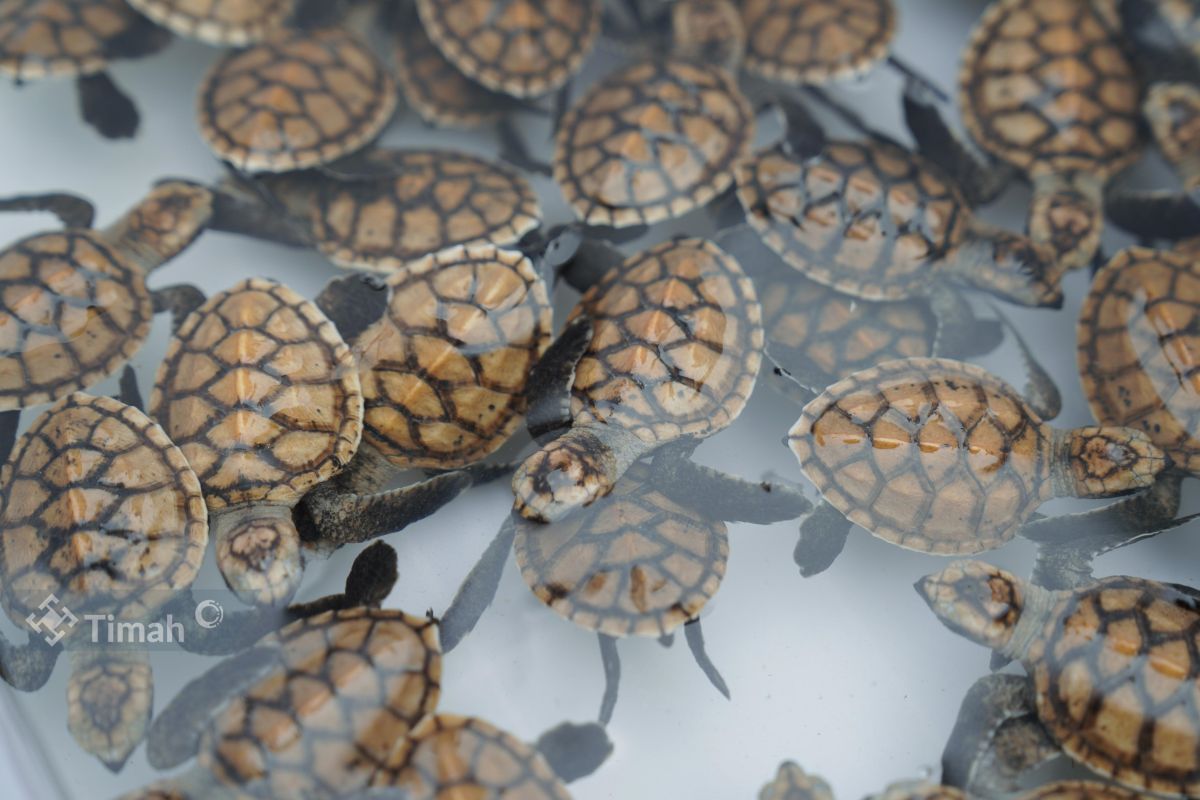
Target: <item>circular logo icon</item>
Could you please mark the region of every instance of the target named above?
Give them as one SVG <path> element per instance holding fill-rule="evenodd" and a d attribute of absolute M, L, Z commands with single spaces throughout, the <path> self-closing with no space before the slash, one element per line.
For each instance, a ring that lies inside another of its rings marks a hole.
<path fill-rule="evenodd" d="M 201 602 L 197 605 L 194 614 L 195 620 L 197 624 L 206 629 L 212 629 L 218 626 L 222 621 L 224 614 L 222 606 L 214 600 L 209 599 Z"/>

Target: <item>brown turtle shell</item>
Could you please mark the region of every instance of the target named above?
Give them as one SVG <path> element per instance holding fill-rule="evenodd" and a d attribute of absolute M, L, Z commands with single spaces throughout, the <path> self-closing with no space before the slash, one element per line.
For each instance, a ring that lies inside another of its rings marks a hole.
<path fill-rule="evenodd" d="M 618 424 L 649 444 L 661 444 L 683 436 L 707 437 L 730 425 L 740 414 L 751 394 L 761 362 L 764 338 L 760 308 L 754 286 L 734 258 L 713 243 L 700 239 L 680 239 L 666 242 L 630 258 L 606 274 L 583 295 L 572 316 L 586 315 L 592 320 L 593 334 L 589 347 L 577 365 L 571 399 L 572 424 Z"/>
<path fill-rule="evenodd" d="M 1196 378 L 1200 345 L 1200 266 L 1195 259 L 1175 252 L 1130 248 L 1119 253 L 1097 273 L 1081 310 L 1078 331 L 1077 361 L 1085 396 L 1098 422 L 1139 428 L 1170 456 L 1175 466 L 1193 473 L 1200 473 L 1200 379 Z"/>
<path fill-rule="evenodd" d="M 871 800 L 968 800 L 967 794 L 958 788 L 925 782 L 904 782 L 889 787 L 879 795 L 874 796 Z"/>
<path fill-rule="evenodd" d="M 476 462 L 500 447 L 518 426 L 525 412 L 525 390 L 530 371 L 552 338 L 552 309 L 545 284 L 524 254 L 487 245 L 450 248 L 416 262 L 387 280 L 391 295 L 386 315 L 359 335 L 354 346 L 360 369 L 365 405 L 364 441 L 400 468 L 452 468 Z"/>
<path fill-rule="evenodd" d="M 896 31 L 896 15 L 893 0 L 744 0 L 741 7 L 747 34 L 747 49 L 744 64 L 747 71 L 771 80 L 792 84 L 823 83 L 862 75 L 887 56 Z"/>
<path fill-rule="evenodd" d="M 827 783 L 821 778 L 814 775 L 810 776 L 798 765 L 790 761 L 786 761 L 781 764 L 773 781 L 763 787 L 759 792 L 758 800 L 833 800 L 833 794 Z"/>
<path fill-rule="evenodd" d="M 1053 494 L 1049 470 L 1055 454 L 1051 431 L 1012 387 L 979 367 L 946 359 L 901 359 L 850 376 L 832 386 L 806 406 L 787 438 L 805 473 L 826 500 L 851 520 L 880 538 L 909 549 L 940 554 L 974 553 L 999 546 L 1013 537 L 1022 522 Z"/>
<path fill-rule="evenodd" d="M 898 358 L 928 357 L 932 355 L 938 329 L 936 318 L 926 302 L 916 299 L 884 303 L 875 303 L 856 299 L 793 273 L 755 280 L 762 301 L 764 325 L 772 356 L 780 365 L 798 372 L 815 367 L 831 383 L 840 377 Z M 793 355 L 799 363 L 794 365 L 787 359 Z"/>
<path fill-rule="evenodd" d="M 238 47 L 260 41 L 273 31 L 284 26 L 295 11 L 296 0 L 129 0 L 129 4 L 148 18 L 179 36 L 198 40 L 213 45 Z"/>
<path fill-rule="evenodd" d="M 157 424 L 140 411 L 110 398 L 77 393 L 63 399 L 39 416 L 16 444 L 0 475 L 0 585 L 5 609 L 13 620 L 22 623 L 51 593 L 80 619 L 86 614 L 113 614 L 120 620 L 145 621 L 170 599 L 173 592 L 189 586 L 199 569 L 208 540 L 207 518 L 198 480 L 182 454 Z"/>
<path fill-rule="evenodd" d="M 730 74 L 718 67 L 676 60 L 647 60 L 622 68 L 597 83 L 564 115 L 556 137 L 553 176 L 580 220 L 590 225 L 619 227 L 645 225 L 682 215 L 709 202 L 732 185 L 734 162 L 748 154 L 755 130 L 753 111 Z"/>
<path fill-rule="evenodd" d="M 323 165 L 362 148 L 381 133 L 396 109 L 397 91 L 391 76 L 366 45 L 345 30 L 293 31 L 285 29 L 271 33 L 260 43 L 230 53 L 219 60 L 202 83 L 198 99 L 198 114 L 202 136 L 218 157 L 236 167 L 249 172 L 284 172 Z"/>
<path fill-rule="evenodd" d="M 477 800 L 571 800 L 567 790 L 541 754 L 527 744 L 482 719 L 445 714 L 437 714 L 425 718 L 413 731 L 402 749 L 403 759 L 392 759 L 400 765 L 379 777 L 371 785 L 401 788 L 407 800 L 450 800 L 454 798 Z"/>
<path fill-rule="evenodd" d="M 200 742 L 198 760 L 222 786 L 261 797 L 305 797 L 342 795 L 363 788 L 386 767 L 393 750 L 436 705 L 440 694 L 441 658 L 435 622 L 396 611 L 361 607 L 327 612 L 294 622 L 261 643 L 279 646 L 279 665 L 248 691 L 230 701 L 211 721 Z"/>
<path fill-rule="evenodd" d="M 72 76 L 92 74 L 104 70 L 111 59 L 112 42 L 139 25 L 140 17 L 124 0 L 3 0 L 0 4 L 0 74 L 23 80 L 54 76 Z"/>
<path fill-rule="evenodd" d="M 57 399 L 106 378 L 136 353 L 149 333 L 154 307 L 141 270 L 117 247 L 95 230 L 72 229 L 25 238 L 0 253 L 0 409 L 15 409 Z"/>
<path fill-rule="evenodd" d="M 492 91 L 469 79 L 452 64 L 430 40 L 422 24 L 415 23 L 400 26 L 397 33 L 396 59 L 397 77 L 407 102 L 424 121 L 432 125 L 459 128 L 474 128 L 498 122 L 512 104 L 507 96 Z"/>
<path fill-rule="evenodd" d="M 185 321 L 171 342 L 157 376 L 149 408 L 178 445 L 200 478 L 210 510 L 256 502 L 291 504 L 341 469 L 356 452 L 362 429 L 362 396 L 354 359 L 336 329 L 315 306 L 284 285 L 254 277 L 212 297 Z"/>
<path fill-rule="evenodd" d="M 536 97 L 558 88 L 580 69 L 599 35 L 602 6 L 601 0 L 416 0 L 417 11 L 429 37 L 451 63 L 466 76 L 489 89 L 516 97 Z"/>
<path fill-rule="evenodd" d="M 681 506 L 654 488 L 653 481 L 632 479 L 627 473 L 610 495 L 561 521 L 549 524 L 518 520 L 514 546 L 517 563 L 525 581 L 536 597 L 564 618 L 584 628 L 617 637 L 635 635 L 661 637 L 696 617 L 717 591 L 724 576 L 729 551 L 727 525 Z"/>
<path fill-rule="evenodd" d="M 1111 577 L 1063 596 L 1052 609 L 1024 660 L 1035 684 L 1039 720 L 1067 754 L 1097 772 L 1131 788 L 1165 794 L 1195 796 L 1200 794 L 1200 661 L 1196 657 L 1196 643 L 1200 633 L 1200 595 L 1190 589 L 1129 577 Z"/>
<path fill-rule="evenodd" d="M 1140 85 L 1112 20 L 1095 0 L 997 0 L 988 7 L 975 28 L 965 52 L 960 75 L 960 107 L 967 130 L 984 150 L 1031 175 L 1085 171 L 1104 180 L 1135 161 L 1139 154 Z"/>
<path fill-rule="evenodd" d="M 294 216 L 306 222 L 319 249 L 338 266 L 392 272 L 423 256 L 457 245 L 493 244 L 500 246 L 514 244 L 540 224 L 540 208 L 537 197 L 527 180 L 515 171 L 476 156 L 449 150 L 394 150 L 381 148 L 365 157 L 380 165 L 381 177 L 346 181 L 319 174 L 288 175 L 269 179 L 267 184 Z"/>
<path fill-rule="evenodd" d="M 776 147 L 742 162 L 736 169 L 737 194 L 749 222 L 786 262 L 812 280 L 854 296 L 871 300 L 894 300 L 928 293 L 933 270 L 964 238 L 971 213 L 959 190 L 932 164 L 916 154 L 883 140 L 829 142 L 818 157 L 801 161 Z"/>
<path fill-rule="evenodd" d="M 1140 795 L 1122 788 L 1094 781 L 1057 781 L 1023 793 L 1018 800 L 1136 800 Z"/>

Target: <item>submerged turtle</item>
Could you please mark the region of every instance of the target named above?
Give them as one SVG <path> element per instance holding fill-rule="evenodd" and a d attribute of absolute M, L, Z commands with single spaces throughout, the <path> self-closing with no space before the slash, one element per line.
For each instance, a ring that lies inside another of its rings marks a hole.
<path fill-rule="evenodd" d="M 714 243 L 700 239 L 677 239 L 639 253 L 607 272 L 579 301 L 572 318 L 587 317 L 593 331 L 588 345 L 575 366 L 569 401 L 555 404 L 568 414 L 570 429 L 529 457 L 513 475 L 514 509 L 529 520 L 551 521 L 610 492 L 623 472 L 643 455 L 680 438 L 703 439 L 729 426 L 743 410 L 752 390 L 762 358 L 763 338 L 761 311 L 754 288 L 736 260 Z"/>
<path fill-rule="evenodd" d="M 1020 171 L 1033 185 L 1033 200 L 1028 217 L 1032 241 L 1052 248 L 1062 269 L 1080 268 L 1091 262 L 1099 246 L 1103 220 L 1103 190 L 1107 181 L 1138 158 L 1140 147 L 1139 122 L 1140 88 L 1134 69 L 1125 51 L 1115 17 L 1094 0 L 997 0 L 988 7 L 973 32 L 963 60 L 960 78 L 960 106 L 966 129 L 979 148 L 1003 166 L 984 164 L 941 123 L 914 130 L 924 155 L 948 167 L 974 202 L 997 195 L 1012 171 Z"/>
<path fill-rule="evenodd" d="M 762 788 L 759 793 L 758 800 L 833 800 L 833 794 L 828 784 L 819 776 L 807 774 L 799 765 L 790 761 L 786 761 L 781 764 L 773 781 Z"/>
<path fill-rule="evenodd" d="M 1196 699 L 1200 694 L 1200 664 L 1196 662 L 1194 639 L 1200 628 L 1200 594 L 1190 588 L 1131 577 L 1111 577 L 1067 591 L 1053 592 L 1023 581 L 982 561 L 959 562 L 918 582 L 917 589 L 947 627 L 1008 657 L 1021 660 L 1030 676 L 1030 693 L 1003 691 L 1015 676 L 995 675 L 977 687 L 986 713 L 980 719 L 959 721 L 974 731 L 961 750 L 967 763 L 953 765 L 960 774 L 971 775 L 970 791 L 1009 791 L 1015 787 L 1009 776 L 970 767 L 990 755 L 990 740 L 999 722 L 1035 728 L 1077 762 L 1134 790 L 1189 797 L 1200 793 L 1200 718 Z"/>
<path fill-rule="evenodd" d="M 240 47 L 260 41 L 276 30 L 289 24 L 301 0 L 129 0 L 129 4 L 151 20 L 182 37 L 195 39 L 210 45 Z"/>
<path fill-rule="evenodd" d="M 599 34 L 602 8 L 602 0 L 416 0 L 417 9 L 428 36 L 445 57 L 469 79 L 491 90 L 520 98 L 536 97 L 561 87 L 582 67 Z"/>
<path fill-rule="evenodd" d="M 11 620 L 37 629 L 47 615 L 57 615 L 60 625 L 50 625 L 44 647 L 41 634 L 31 634 L 28 646 L 14 648 L 4 643 L 3 678 L 21 690 L 37 690 L 49 676 L 58 654 L 57 637 L 74 646 L 67 699 L 70 731 L 78 743 L 116 772 L 143 737 L 152 711 L 152 680 L 146 651 L 133 645 L 80 642 L 89 626 L 64 620 L 63 607 L 77 622 L 90 614 L 121 623 L 150 622 L 177 592 L 187 588 L 198 572 L 208 539 L 207 518 L 198 480 L 184 457 L 162 429 L 140 411 L 113 399 L 76 393 L 60 400 L 35 420 L 16 445 L 0 475 L 0 599 Z"/>
<path fill-rule="evenodd" d="M 354 360 L 335 328 L 314 305 L 280 283 L 256 277 L 211 297 L 177 332 L 158 371 L 149 407 L 198 473 L 211 514 L 218 566 L 231 589 L 250 604 L 279 604 L 292 596 L 302 576 L 300 538 L 292 521 L 292 509 L 304 494 L 340 471 L 356 452 L 362 433 L 362 395 Z"/>
<path fill-rule="evenodd" d="M 807 406 L 787 438 L 806 475 L 835 510 L 879 538 L 908 549 L 943 555 L 968 554 L 998 547 L 1017 534 L 1039 505 L 1054 497 L 1108 497 L 1150 487 L 1169 461 L 1142 431 L 1117 426 L 1087 427 L 1066 431 L 1052 429 L 1012 387 L 979 367 L 947 359 L 900 359 L 857 373 L 831 386 Z M 827 542 L 826 566 L 840 550 L 847 530 L 843 526 Z"/>
<path fill-rule="evenodd" d="M 393 79 L 367 46 L 346 30 L 333 28 L 314 31 L 275 30 L 258 43 L 226 55 L 212 68 L 199 89 L 198 111 L 201 134 L 217 157 L 239 170 L 250 172 L 282 172 L 311 168 L 334 162 L 367 146 L 382 132 L 396 110 L 397 92 Z"/>
<path fill-rule="evenodd" d="M 478 245 L 488 243 L 503 247 L 513 245 L 540 225 L 540 205 L 528 181 L 513 169 L 458 151 L 433 149 L 407 150 L 380 148 L 362 157 L 364 166 L 378 167 L 378 176 L 346 179 L 317 172 L 271 177 L 262 183 L 323 253 L 338 266 L 387 272 L 403 270 L 410 262 L 457 245 Z M 256 233 L 270 238 L 277 226 L 266 220 Z"/>
<path fill-rule="evenodd" d="M 0 7 L 0 75 L 9 76 L 19 83 L 49 77 L 71 77 L 76 79 L 82 116 L 86 122 L 107 138 L 129 138 L 135 134 L 139 125 L 139 114 L 133 102 L 123 94 L 105 71 L 112 60 L 144 57 L 159 51 L 169 42 L 170 36 L 146 20 L 122 0 L 6 0 Z"/>
<path fill-rule="evenodd" d="M 425 258 L 388 277 L 384 292 L 372 291 L 354 278 L 332 284 L 319 300 L 353 343 L 365 400 L 363 444 L 345 476 L 307 499 L 303 507 L 321 533 L 324 544 L 340 541 L 344 531 L 370 527 L 381 533 L 394 530 L 395 519 L 371 517 L 359 507 L 361 493 L 378 492 L 397 472 L 413 469 L 452 470 L 385 495 L 417 520 L 456 496 L 477 474 L 459 468 L 472 468 L 505 443 L 523 419 L 530 370 L 550 343 L 552 310 L 545 284 L 526 255 L 487 244 L 451 248 Z M 386 308 L 365 312 L 376 300 L 386 302 Z"/>
<path fill-rule="evenodd" d="M 603 78 L 566 112 L 559 126 L 555 144 L 554 177 L 582 224 L 618 228 L 641 226 L 680 216 L 709 202 L 733 185 L 733 168 L 738 159 L 748 155 L 755 129 L 753 110 L 730 74 L 718 67 L 676 59 L 652 59 L 633 63 Z"/>

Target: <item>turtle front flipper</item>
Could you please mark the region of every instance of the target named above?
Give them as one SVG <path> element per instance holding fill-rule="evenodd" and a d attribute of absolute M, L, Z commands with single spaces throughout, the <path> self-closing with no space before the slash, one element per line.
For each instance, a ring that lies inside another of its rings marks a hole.
<path fill-rule="evenodd" d="M 602 666 L 605 679 L 605 686 L 598 715 L 598 720 L 601 725 L 607 726 L 611 721 L 618 700 L 621 672 L 621 664 L 616 638 L 602 632 L 597 634 Z"/>
<path fill-rule="evenodd" d="M 47 644 L 42 636 L 30 635 L 25 645 L 15 645 L 0 634 L 0 678 L 19 691 L 30 692 L 40 689 L 49 679 L 62 648 L 56 644 Z"/>
<path fill-rule="evenodd" d="M 394 548 L 382 541 L 377 541 L 362 550 L 355 559 L 347 576 L 343 593 L 330 595 L 308 603 L 290 605 L 288 609 L 289 615 L 296 617 L 309 617 L 328 610 L 360 606 L 379 607 L 393 589 L 398 578 L 398 557 Z"/>
<path fill-rule="evenodd" d="M 1059 749 L 1038 721 L 1029 679 L 1018 675 L 1000 674 L 987 676 L 977 681 L 967 693 L 942 756 L 942 780 L 944 784 L 960 788 L 975 796 L 993 796 L 1018 791 L 1019 777 L 1059 754 Z"/>
<path fill-rule="evenodd" d="M 0 212 L 48 212 L 54 214 L 65 227 L 87 229 L 92 227 L 95 211 L 93 204 L 84 198 L 74 194 L 54 192 L 34 195 L 22 195 L 0 198 Z"/>
<path fill-rule="evenodd" d="M 76 82 L 81 115 L 86 123 L 107 139 L 121 139 L 132 138 L 137 132 L 140 122 L 140 117 L 136 105 L 113 81 L 107 72 L 99 72 L 79 77 Z"/>
<path fill-rule="evenodd" d="M 352 342 L 373 323 L 383 317 L 387 310 L 388 293 L 386 284 L 377 276 L 362 274 L 354 274 L 330 280 L 314 300 L 315 304 L 333 323 L 345 341 Z"/>
<path fill-rule="evenodd" d="M 992 309 L 1001 325 L 1013 338 L 1018 347 L 1027 382 L 1022 391 L 1022 395 L 1037 414 L 1045 421 L 1055 419 L 1061 411 L 1062 405 L 1061 393 L 1053 378 L 1036 357 L 1021 333 L 1008 317 L 992 302 Z"/>
<path fill-rule="evenodd" d="M 570 783 L 593 774 L 613 752 L 613 743 L 602 726 L 595 723 L 580 724 L 564 722 L 538 736 L 535 746 L 537 750 L 563 782 Z"/>
<path fill-rule="evenodd" d="M 526 416 L 526 426 L 532 438 L 543 444 L 551 434 L 569 427 L 571 421 L 570 408 L 570 390 L 575 378 L 576 365 L 590 344 L 594 332 L 588 316 L 581 316 L 571 322 L 548 348 L 530 372 L 527 391 L 528 405 Z"/>
<path fill-rule="evenodd" d="M 171 316 L 171 329 L 173 334 L 178 332 L 184 321 L 190 314 L 202 306 L 206 300 L 204 293 L 197 286 L 190 284 L 177 284 L 153 290 L 151 294 L 155 313 L 169 312 Z"/>
<path fill-rule="evenodd" d="M 328 553 L 346 544 L 360 542 L 401 530 L 411 524 L 429 516 L 453 500 L 474 483 L 467 470 L 455 470 L 437 475 L 412 485 L 389 491 L 366 494 L 357 494 L 333 483 L 320 485 L 297 506 L 295 520 L 305 546 L 319 552 Z"/>
<path fill-rule="evenodd" d="M 510 516 L 504 522 L 495 537 L 460 586 L 450 605 L 440 619 L 439 634 L 443 653 L 449 653 L 472 631 L 485 611 L 493 602 L 508 555 L 512 550 L 516 531 L 516 523 Z"/>
<path fill-rule="evenodd" d="M 1062 268 L 1054 251 L 1030 238 L 972 217 L 968 223 L 965 235 L 960 244 L 947 253 L 941 266 L 956 283 L 981 290 L 1015 304 L 1030 307 L 1060 308 L 1064 300 L 1061 286 Z"/>
<path fill-rule="evenodd" d="M 121 771 L 132 752 L 145 737 L 150 721 L 153 702 L 153 677 L 147 651 L 139 648 L 78 649 L 71 652 L 72 671 L 67 689 L 68 729 L 78 744 L 85 750 L 94 755 L 114 773 Z"/>
<path fill-rule="evenodd" d="M 767 524 L 798 518 L 812 509 L 812 504 L 799 488 L 779 481 L 748 481 L 696 463 L 686 458 L 678 458 L 669 453 L 656 454 L 653 464 L 653 481 L 656 487 L 679 504 L 698 511 L 708 518 Z"/>
<path fill-rule="evenodd" d="M 811 577 L 827 570 L 843 550 L 853 524 L 844 515 L 825 500 L 821 500 L 815 510 L 800 524 L 800 537 L 794 550 L 793 557 L 803 577 Z"/>
<path fill-rule="evenodd" d="M 712 685 L 727 699 L 731 699 L 731 694 L 727 684 L 708 654 L 705 645 L 700 619 L 697 617 L 684 624 L 685 639 L 695 661 Z"/>
<path fill-rule="evenodd" d="M 1105 208 L 1108 218 L 1117 226 L 1145 240 L 1167 239 L 1174 240 L 1191 237 L 1200 233 L 1200 199 L 1195 192 L 1148 190 L 1115 189 L 1106 193 Z"/>

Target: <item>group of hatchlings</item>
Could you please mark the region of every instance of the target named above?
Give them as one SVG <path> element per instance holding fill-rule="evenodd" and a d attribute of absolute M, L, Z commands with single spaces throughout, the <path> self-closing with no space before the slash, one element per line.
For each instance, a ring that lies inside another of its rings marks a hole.
<path fill-rule="evenodd" d="M 620 636 L 671 637 L 681 626 L 701 668 L 727 692 L 704 648 L 698 615 L 722 583 L 729 551 L 726 522 L 803 521 L 795 558 L 805 576 L 829 567 L 854 524 L 899 547 L 947 557 L 977 554 L 1024 535 L 1039 547 L 1028 581 L 980 561 L 956 561 L 916 587 L 945 625 L 1027 668 L 983 677 L 968 694 L 944 755 L 942 784 L 896 783 L 882 798 L 1200 796 L 1200 591 L 1135 577 L 1092 578 L 1096 555 L 1178 526 L 1182 479 L 1200 472 L 1200 248 L 1200 78 L 1200 6 L 1188 0 L 992 0 L 963 54 L 958 101 L 967 137 L 948 125 L 937 86 L 890 53 L 897 11 L 884 0 L 0 0 L 0 72 L 22 82 L 75 77 L 84 119 L 106 137 L 134 136 L 138 110 L 104 72 L 111 60 L 152 56 L 175 35 L 226 48 L 198 89 L 199 132 L 228 173 L 214 184 L 167 178 L 107 228 L 94 228 L 91 204 L 69 193 L 0 197 L 0 211 L 52 211 L 63 224 L 0 251 L 0 601 L 19 625 L 51 594 L 76 613 L 143 622 L 186 608 L 210 538 L 222 577 L 246 606 L 218 629 L 189 626 L 186 648 L 227 657 L 155 714 L 148 653 L 62 641 L 0 642 L 0 675 L 19 690 L 36 691 L 69 649 L 68 726 L 77 743 L 116 771 L 143 740 L 152 767 L 196 766 L 128 797 L 567 798 L 565 783 L 596 770 L 612 749 L 601 724 L 562 724 L 530 746 L 483 720 L 437 713 L 442 661 L 487 610 L 510 550 L 532 592 L 559 615 L 599 635 L 608 682 L 599 723 L 614 713 Z M 378 541 L 360 552 L 341 594 L 293 605 L 306 557 L 374 539 L 431 514 L 473 485 L 511 476 L 515 508 L 444 614 L 416 617 L 381 607 L 397 577 L 395 551 Z M 149 290 L 146 278 L 210 230 L 314 249 L 355 274 L 333 280 L 314 302 L 275 281 L 253 277 L 209 298 L 187 283 Z M 1061 307 L 1063 273 L 1091 266 L 1095 273 L 1078 325 L 1079 371 L 1097 426 L 1056 429 L 1057 391 L 1003 315 L 976 319 L 964 289 L 1028 307 Z M 785 440 L 821 499 L 815 508 L 797 484 L 744 480 L 693 462 L 693 449 L 737 420 L 759 382 L 804 403 Z M 915 148 L 870 129 L 823 90 L 885 64 L 904 78 L 903 110 Z M 494 128 L 503 159 L 375 144 L 403 99 L 429 126 Z M 1181 177 L 1182 191 L 1136 191 L 1106 184 L 1139 157 L 1144 128 Z M 173 337 L 145 408 L 129 364 L 159 311 L 171 312 Z M 1019 174 L 1033 187 L 1026 234 L 1002 229 L 973 216 Z M 963 359 L 991 352 L 1008 333 L 1024 352 L 1027 393 Z M 825 783 L 786 762 L 760 800 L 831 799 Z M 673 238 L 630 255 L 620 250 L 657 223 L 701 216 L 713 238 Z M 550 225 L 529 182 L 515 167 L 552 176 L 576 218 Z M 1102 777 L 1027 788 L 1020 779 L 1061 753 Z M 1098 254 L 1105 218 L 1148 241 L 1171 239 L 1171 249 L 1129 248 L 1104 261 Z M 1059 496 L 1124 498 L 1084 515 L 1044 517 L 1036 507 Z M 543 165 L 515 122 L 524 115 L 554 124 L 553 162 Z M 580 93 L 572 87 L 599 42 L 621 65 Z M 556 328 L 551 301 L 560 280 L 583 293 L 570 317 Z M 524 426 L 536 448 L 514 465 L 495 455 Z M 809 109 L 816 104 L 857 131 L 834 140 Z M 783 119 L 777 140 L 753 150 L 763 114 Z M 84 393 L 124 369 L 119 398 Z M 422 479 L 388 488 L 413 469 Z"/>

